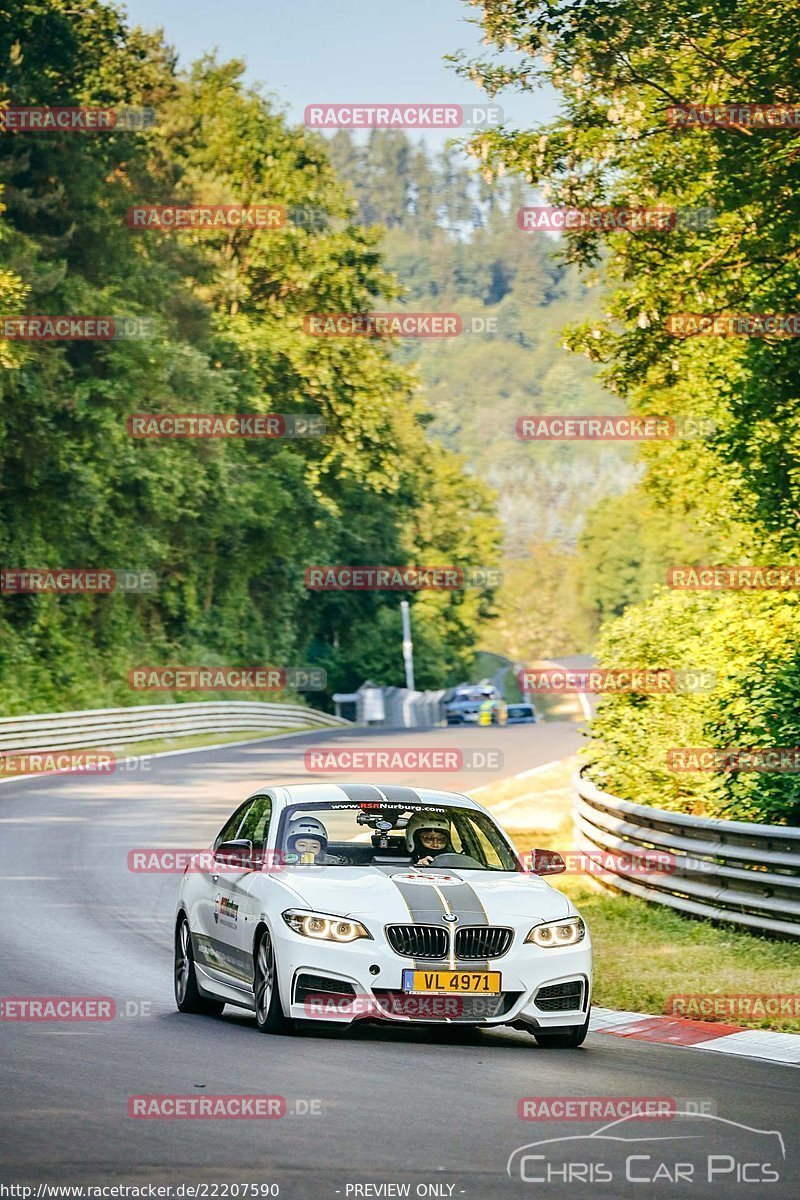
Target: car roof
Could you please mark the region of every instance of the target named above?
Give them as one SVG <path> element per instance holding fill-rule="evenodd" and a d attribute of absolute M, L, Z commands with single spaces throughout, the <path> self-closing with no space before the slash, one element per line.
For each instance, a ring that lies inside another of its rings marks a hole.
<path fill-rule="evenodd" d="M 456 792 L 410 786 L 396 783 L 368 783 L 364 781 L 344 781 L 337 783 L 318 782 L 301 784 L 293 783 L 276 784 L 268 782 L 253 792 L 253 796 L 261 794 L 267 790 L 275 794 L 277 802 L 287 805 L 302 803 L 337 803 L 359 801 L 370 803 L 427 803 L 433 806 L 451 805 L 484 811 L 481 805 L 470 797 Z"/>

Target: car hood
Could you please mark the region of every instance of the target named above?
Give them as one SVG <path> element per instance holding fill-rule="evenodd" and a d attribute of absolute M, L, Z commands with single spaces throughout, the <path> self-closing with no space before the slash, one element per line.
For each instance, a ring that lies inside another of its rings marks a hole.
<path fill-rule="evenodd" d="M 432 921 L 438 924 L 448 907 L 462 922 L 473 921 L 500 924 L 516 919 L 551 920 L 568 916 L 571 910 L 567 899 L 536 875 L 454 870 L 414 872 L 405 867 L 393 869 L 373 867 L 304 867 L 281 870 L 279 879 L 298 896 L 298 904 L 320 912 L 387 922 Z"/>

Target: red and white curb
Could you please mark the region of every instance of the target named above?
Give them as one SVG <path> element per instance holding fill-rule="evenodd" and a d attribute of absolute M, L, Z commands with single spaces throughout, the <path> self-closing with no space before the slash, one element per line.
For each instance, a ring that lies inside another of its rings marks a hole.
<path fill-rule="evenodd" d="M 593 1007 L 590 1022 L 590 1032 L 609 1034 L 615 1036 L 755 1058 L 793 1065 L 800 1065 L 800 1035 L 743 1028 L 737 1025 L 696 1021 L 684 1018 L 629 1012 Z"/>

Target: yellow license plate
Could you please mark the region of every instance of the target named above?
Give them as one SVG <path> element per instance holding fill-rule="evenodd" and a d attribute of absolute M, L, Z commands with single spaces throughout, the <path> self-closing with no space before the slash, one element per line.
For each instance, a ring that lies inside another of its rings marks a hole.
<path fill-rule="evenodd" d="M 498 994 L 501 990 L 501 973 L 494 971 L 436 971 L 405 969 L 403 973 L 403 990 L 407 992 L 438 993 L 461 993 Z"/>

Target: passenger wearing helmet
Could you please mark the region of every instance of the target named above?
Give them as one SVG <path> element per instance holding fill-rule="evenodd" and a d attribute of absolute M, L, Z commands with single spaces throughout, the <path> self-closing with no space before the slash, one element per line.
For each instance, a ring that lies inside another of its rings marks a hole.
<path fill-rule="evenodd" d="M 306 816 L 294 819 L 289 826 L 286 838 L 286 861 L 293 863 L 321 865 L 340 863 L 339 859 L 326 853 L 328 841 L 327 831 L 322 822 L 315 818 Z"/>
<path fill-rule="evenodd" d="M 429 866 L 438 855 L 453 852 L 450 837 L 450 820 L 442 814 L 427 812 L 418 812 L 411 817 L 406 826 L 406 845 L 411 856 L 412 864 L 421 867 Z"/>

